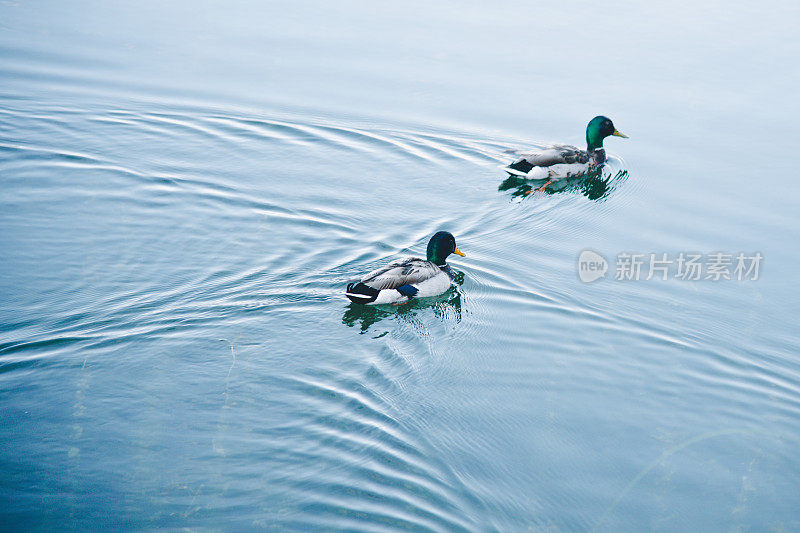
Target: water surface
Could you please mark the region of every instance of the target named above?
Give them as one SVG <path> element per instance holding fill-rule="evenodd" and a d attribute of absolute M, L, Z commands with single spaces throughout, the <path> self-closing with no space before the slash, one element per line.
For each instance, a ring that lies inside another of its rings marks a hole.
<path fill-rule="evenodd" d="M 752 7 L 717 3 L 532 5 L 517 3 L 367 6 L 357 2 L 112 4 L 44 2 L 0 5 L 0 445 L 0 518 L 7 529 L 234 528 L 389 531 L 652 530 L 798 529 L 800 412 L 796 150 L 797 6 L 786 1 Z M 343 294 L 345 280 L 398 256 L 422 253 L 430 235 L 441 228 L 452 232 L 468 257 L 451 261 L 464 277 L 444 296 L 398 309 L 363 309 L 349 304 Z M 760 252 L 764 258 L 758 281 L 599 281 L 586 285 L 577 278 L 576 258 L 586 248 L 612 260 L 620 253 Z M 598 179 L 558 185 L 545 194 L 524 195 L 531 185 L 506 181 L 507 150 L 554 140 L 581 144 L 586 121 L 602 112 L 632 138 L 606 141 L 611 160 Z"/>

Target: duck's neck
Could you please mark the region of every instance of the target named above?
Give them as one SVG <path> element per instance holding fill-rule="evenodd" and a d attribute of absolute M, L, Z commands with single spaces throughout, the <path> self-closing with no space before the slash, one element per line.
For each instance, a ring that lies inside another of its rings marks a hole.
<path fill-rule="evenodd" d="M 591 123 L 586 132 L 587 151 L 590 152 L 603 149 L 603 141 L 604 137 L 599 134 L 598 128 L 593 128 Z"/>
<path fill-rule="evenodd" d="M 427 255 L 427 260 L 437 265 L 437 266 L 441 266 L 446 264 L 446 259 L 448 254 L 443 257 L 441 253 L 440 243 L 433 240 L 428 244 Z"/>
<path fill-rule="evenodd" d="M 596 150 L 603 150 L 603 139 L 601 138 L 590 136 L 587 132 L 587 151 L 592 152 Z"/>

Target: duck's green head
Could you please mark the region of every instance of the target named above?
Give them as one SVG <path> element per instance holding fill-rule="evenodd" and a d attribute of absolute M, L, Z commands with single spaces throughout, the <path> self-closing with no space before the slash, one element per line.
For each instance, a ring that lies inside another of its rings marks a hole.
<path fill-rule="evenodd" d="M 587 148 L 590 151 L 598 149 L 603 147 L 603 140 L 610 135 L 627 138 L 627 136 L 618 131 L 611 120 L 604 116 L 597 116 L 591 120 L 587 126 L 586 132 Z"/>
<path fill-rule="evenodd" d="M 445 231 L 440 231 L 433 235 L 428 243 L 427 252 L 427 260 L 432 262 L 437 265 L 442 265 L 446 264 L 446 259 L 450 254 L 454 253 L 463 257 L 466 255 L 457 248 L 454 236 L 450 233 Z"/>

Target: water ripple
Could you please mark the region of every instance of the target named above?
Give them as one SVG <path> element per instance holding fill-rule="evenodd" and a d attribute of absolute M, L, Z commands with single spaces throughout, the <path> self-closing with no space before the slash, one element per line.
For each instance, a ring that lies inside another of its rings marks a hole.
<path fill-rule="evenodd" d="M 636 314 L 568 284 L 562 265 L 573 262 L 559 241 L 586 234 L 586 219 L 602 229 L 611 213 L 636 202 L 647 182 L 612 155 L 602 177 L 602 195 L 579 181 L 545 194 L 524 194 L 533 184 L 521 183 L 503 190 L 506 150 L 527 144 L 517 139 L 483 139 L 469 133 L 349 123 L 308 117 L 264 116 L 198 108 L 159 112 L 118 109 L 45 109 L 30 113 L 5 107 L 0 112 L 9 124 L 0 140 L 3 172 L 9 176 L 8 205 L 48 205 L 36 227 L 54 228 L 68 218 L 84 225 L 61 250 L 71 275 L 49 292 L 36 293 L 26 319 L 3 317 L 0 371 L 6 377 L 72 352 L 74 364 L 120 345 L 219 337 L 219 331 L 285 320 L 273 351 L 289 359 L 291 339 L 322 324 L 338 329 L 330 346 L 320 341 L 318 361 L 308 358 L 296 367 L 277 365 L 262 378 L 270 409 L 291 420 L 251 428 L 275 474 L 268 481 L 291 502 L 288 512 L 273 523 L 289 527 L 448 531 L 505 528 L 502 514 L 525 515 L 526 504 L 512 496 L 496 502 L 479 482 L 441 462 L 428 420 L 414 418 L 424 408 L 405 404 L 421 387 L 461 379 L 492 379 L 498 390 L 543 379 L 512 366 L 495 370 L 489 378 L 478 373 L 495 354 L 489 346 L 464 363 L 442 345 L 480 345 L 488 334 L 523 353 L 552 358 L 554 363 L 596 372 L 581 382 L 583 394 L 607 395 L 616 381 L 652 375 L 651 392 L 658 399 L 688 386 L 711 405 L 727 402 L 718 412 L 754 425 L 759 416 L 747 406 L 755 398 L 770 408 L 771 416 L 790 425 L 800 411 L 800 380 L 782 358 L 751 363 L 734 341 L 718 340 L 721 332 L 734 339 L 734 324 L 709 332 Z M 453 231 L 469 258 L 453 262 L 464 278 L 444 297 L 398 309 L 365 309 L 349 307 L 340 292 L 347 278 L 403 254 L 422 254 L 430 234 L 443 227 Z M 339 350 L 362 367 L 315 371 L 313 365 L 328 365 L 326 350 Z M 579 449 L 579 434 L 569 432 L 539 446 L 553 454 L 560 447 Z M 491 452 L 490 444 L 471 442 L 453 430 L 452 442 L 477 457 Z M 238 374 L 226 359 L 225 410 L 233 409 Z M 253 452 L 230 451 L 215 439 L 213 452 L 230 460 L 250 460 Z M 139 133 L 147 140 L 148 150 L 130 151 L 123 137 Z M 580 506 L 585 495 L 562 490 L 558 497 L 571 506 Z M 51 295 L 74 293 L 92 296 L 60 306 Z M 654 307 L 670 299 L 655 288 L 645 295 Z M 630 361 L 615 344 L 636 348 L 643 358 Z M 591 527 L 592 519 L 580 515 L 567 523 L 579 529 Z M 272 185 L 277 174 L 296 185 L 290 192 Z M 292 165 L 266 164 L 285 150 Z M 507 323 L 506 316 L 520 317 L 528 335 Z M 106 145 L 88 134 L 97 128 L 113 140 Z M 765 340 L 791 352 L 791 338 Z M 553 505 L 551 495 L 541 495 L 531 508 Z M 458 428 L 458 411 L 438 417 Z M 204 152 L 214 150 L 216 167 L 202 163 Z M 665 376 L 658 373 L 668 354 L 675 359 Z M 220 415 L 218 434 L 224 437 L 230 418 Z M 71 252 L 82 248 L 100 255 L 89 260 Z M 38 135 L 12 137 L 6 131 L 37 131 Z M 591 476 L 576 475 L 577 484 L 591 485 Z M 551 397 L 564 385 L 552 378 Z M 543 466 L 540 478 L 560 474 Z M 267 362 L 252 359 L 252 368 L 267 368 Z M 558 330 L 566 324 L 588 335 Z M 322 179 L 314 173 L 315 164 L 325 167 Z M 503 476 L 512 481 L 519 473 L 508 469 Z M 272 342 L 249 330 L 259 344 Z M 184 153 L 170 148 L 180 138 Z M 59 133 L 44 141 L 41 132 Z M 480 399 L 467 398 L 464 409 Z"/>

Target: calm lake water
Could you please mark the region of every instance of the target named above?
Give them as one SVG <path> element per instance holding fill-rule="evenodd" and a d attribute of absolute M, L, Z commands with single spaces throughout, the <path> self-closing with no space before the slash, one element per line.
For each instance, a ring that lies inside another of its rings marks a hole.
<path fill-rule="evenodd" d="M 648 530 L 800 530 L 800 367 L 797 145 L 800 7 L 787 1 L 747 5 L 679 0 L 671 3 L 579 2 L 570 4 L 490 3 L 237 2 L 13 3 L 0 4 L 0 525 L 3 530 L 161 528 L 397 531 Z M 343 296 L 346 280 L 399 256 L 424 253 L 428 237 L 439 229 L 451 231 L 468 257 L 451 260 L 464 279 L 444 296 L 393 309 L 357 308 Z M 524 196 L 531 184 L 505 181 L 506 150 L 554 140 L 582 145 L 587 121 L 605 113 L 630 139 L 609 138 L 604 175 Z M 678 254 L 762 254 L 758 280 L 644 280 L 614 280 L 621 253 Z M 606 279 L 581 283 L 575 260 L 588 248 L 610 261 Z"/>

